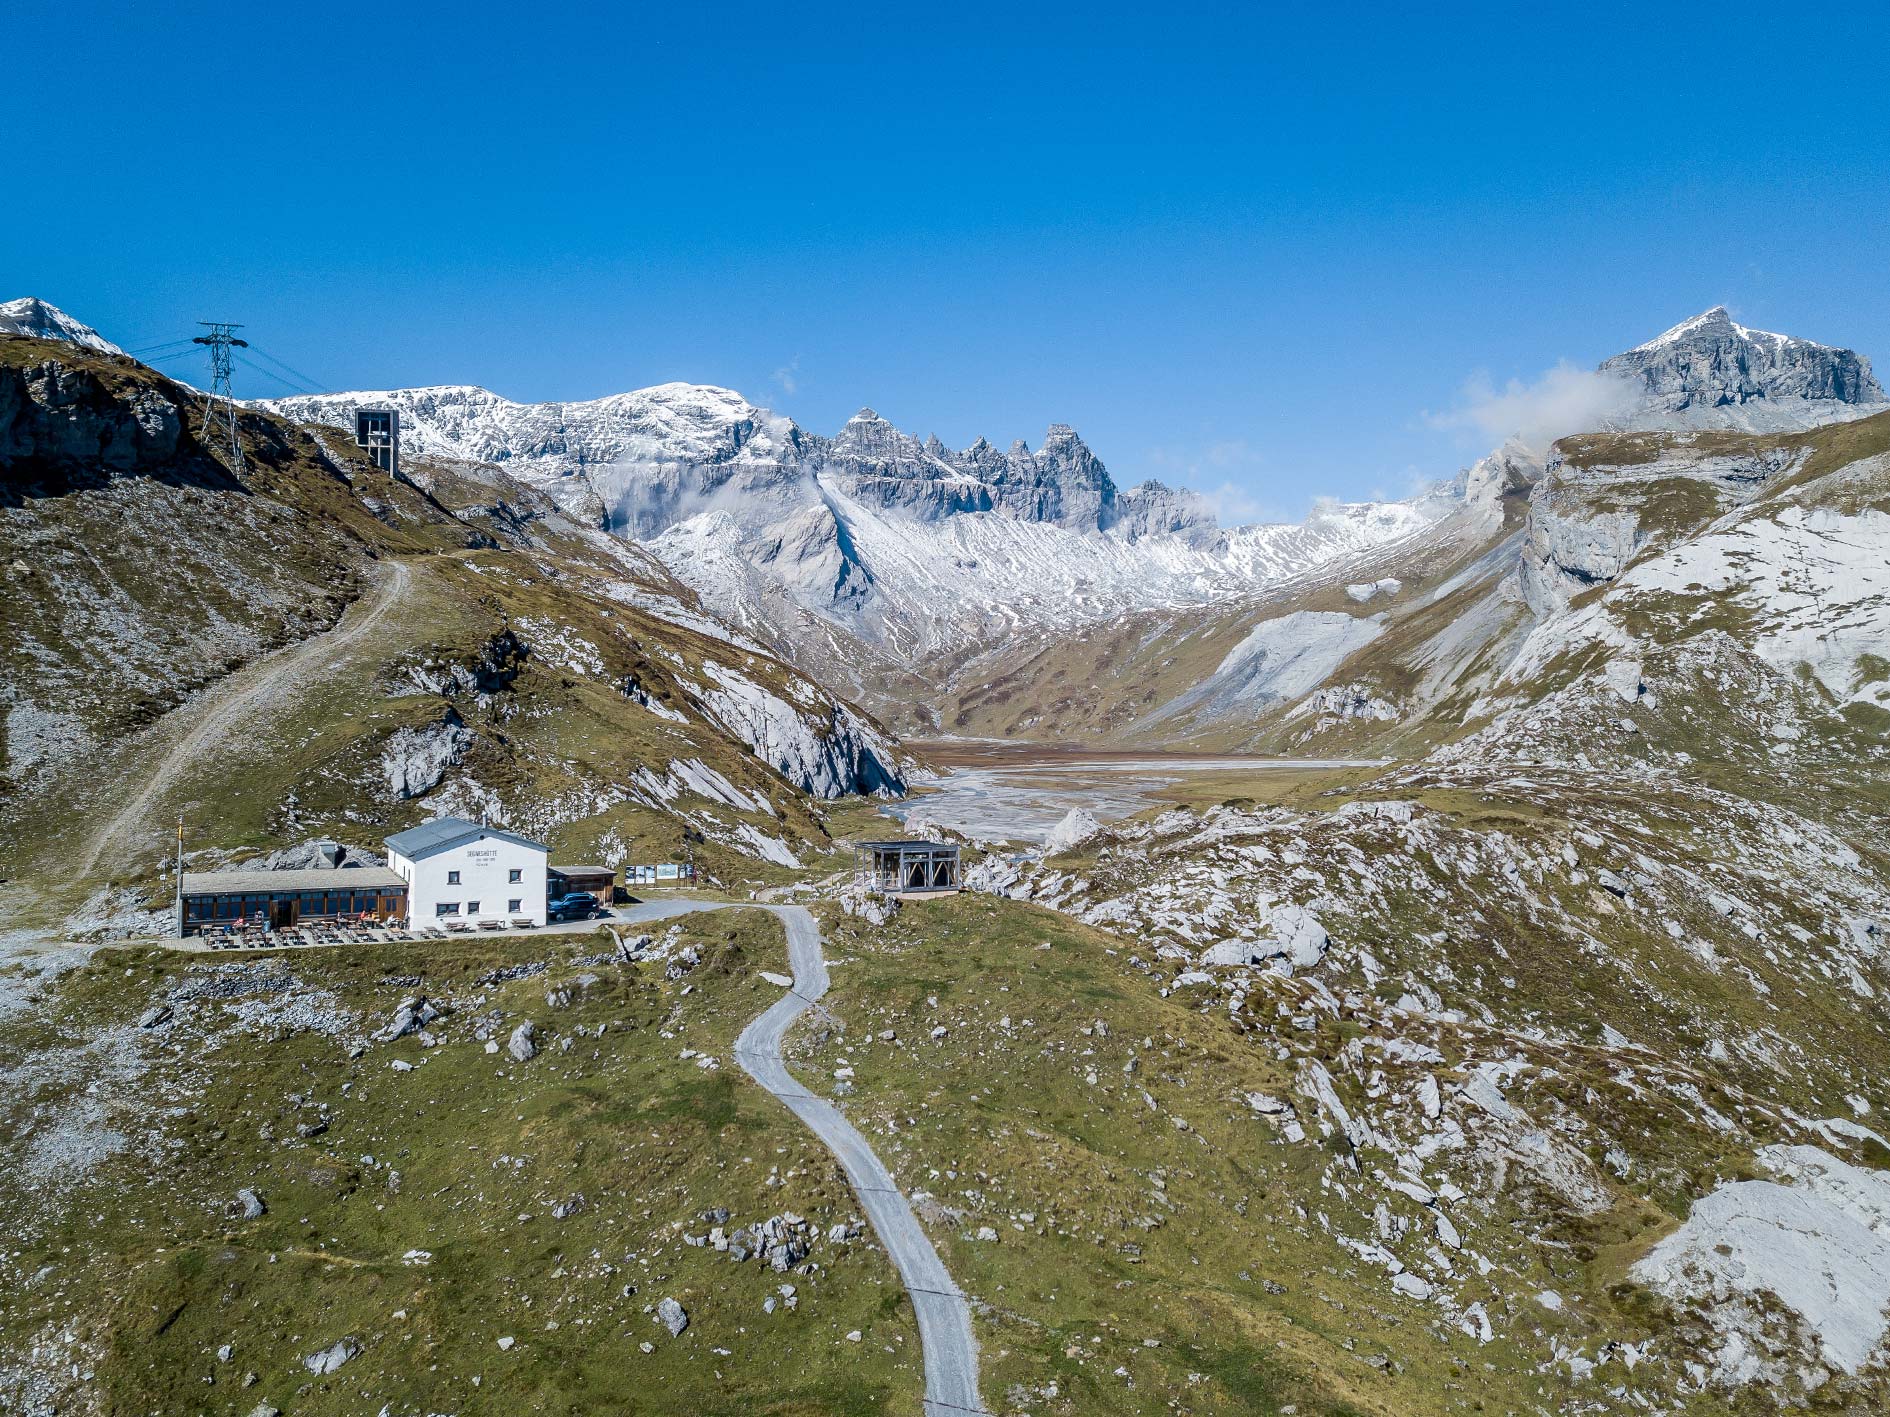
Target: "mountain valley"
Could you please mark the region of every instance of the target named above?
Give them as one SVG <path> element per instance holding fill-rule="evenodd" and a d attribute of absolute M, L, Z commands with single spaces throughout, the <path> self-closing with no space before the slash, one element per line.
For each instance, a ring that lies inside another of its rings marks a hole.
<path fill-rule="evenodd" d="M 1302 524 L 1221 527 L 1200 495 L 1150 482 L 1124 490 L 1071 427 L 1052 424 L 1040 446 L 946 448 L 862 411 L 829 439 L 724 389 L 672 383 L 585 403 L 522 405 L 470 386 L 294 396 L 241 407 L 242 468 L 199 431 L 201 399 L 50 305 L 0 305 L 2 936 L 0 1015 L 9 1230 L 0 1405 L 46 1411 L 423 1412 L 635 1402 L 646 1373 L 681 1410 L 921 1413 L 916 1303 L 833 1160 L 734 1073 L 736 1033 L 788 983 L 780 926 L 752 909 L 407 947 L 189 955 L 161 942 L 178 816 L 190 871 L 381 836 L 444 813 L 503 822 L 606 865 L 694 852 L 708 904 L 799 899 L 821 922 L 834 989 L 789 1036 L 788 1061 L 872 1142 L 970 1305 L 989 1413 L 1859 1413 L 1890 1405 L 1890 1139 L 1890 1019 L 1890 407 L 1864 356 L 1701 314 L 1596 369 L 1590 425 L 1537 443 L 1519 437 L 1408 501 L 1325 505 Z M 1052 831 L 949 830 L 924 814 L 953 747 L 1023 754 L 1209 755 L 1144 808 L 1075 810 Z M 852 885 L 854 842 L 892 833 L 895 799 L 913 832 L 962 846 L 970 890 L 950 900 L 878 901 Z M 783 1215 L 813 1222 L 794 1268 L 736 1267 L 708 1235 Z M 400 411 L 401 468 L 384 472 L 352 439 L 356 407 Z M 441 1005 L 428 1040 L 381 1026 L 416 997 Z M 537 1027 L 529 1056 L 497 1051 L 521 1022 Z"/>

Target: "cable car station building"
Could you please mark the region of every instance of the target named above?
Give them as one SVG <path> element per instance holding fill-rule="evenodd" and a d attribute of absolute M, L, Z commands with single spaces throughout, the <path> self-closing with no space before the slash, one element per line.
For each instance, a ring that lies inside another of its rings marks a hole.
<path fill-rule="evenodd" d="M 896 896 L 945 894 L 961 889 L 959 845 L 918 839 L 860 843 L 858 850 L 867 885 L 877 893 Z"/>

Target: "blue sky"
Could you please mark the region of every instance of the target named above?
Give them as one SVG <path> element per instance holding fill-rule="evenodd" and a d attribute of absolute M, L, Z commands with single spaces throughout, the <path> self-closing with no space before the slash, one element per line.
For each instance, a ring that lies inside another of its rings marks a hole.
<path fill-rule="evenodd" d="M 1490 441 L 1472 418 L 1439 428 L 1474 378 L 1533 381 L 1560 360 L 1587 366 L 1717 302 L 1744 321 L 1890 356 L 1890 199 L 1879 22 L 1853 9 L 1843 34 L 1770 7 L 1581 7 L 935 6 L 910 19 L 892 7 L 487 5 L 324 7 L 276 20 L 273 6 L 36 5 L 8 15 L 13 80 L 4 91 L 10 219 L 0 226 L 0 298 L 38 294 L 133 347 L 175 337 L 202 316 L 242 320 L 263 348 L 332 389 L 468 381 L 520 399 L 578 399 L 672 379 L 722 383 L 828 433 L 863 403 L 922 435 L 1038 442 L 1048 421 L 1072 422 L 1125 484 L 1148 475 L 1218 489 L 1236 514 L 1299 515 L 1315 496 L 1393 494 L 1457 468 Z M 252 374 L 239 393 L 284 392 Z"/>

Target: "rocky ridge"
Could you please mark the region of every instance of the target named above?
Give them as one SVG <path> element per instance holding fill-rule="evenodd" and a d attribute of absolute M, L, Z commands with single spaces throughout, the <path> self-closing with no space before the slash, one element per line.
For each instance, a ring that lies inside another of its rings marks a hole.
<path fill-rule="evenodd" d="M 1883 410 L 1886 398 L 1867 358 L 1851 350 L 1738 325 L 1722 305 L 1680 323 L 1648 342 L 1602 362 L 1598 372 L 1625 380 L 1639 401 L 1629 414 L 1608 421 L 1616 428 L 1723 427 L 1755 432 L 1794 429 Z"/>

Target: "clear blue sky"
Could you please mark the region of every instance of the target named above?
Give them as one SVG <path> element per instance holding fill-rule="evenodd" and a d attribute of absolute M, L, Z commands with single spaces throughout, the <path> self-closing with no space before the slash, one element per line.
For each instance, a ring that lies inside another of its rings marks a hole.
<path fill-rule="evenodd" d="M 1404 493 L 1413 477 L 1448 474 L 1488 441 L 1480 431 L 1433 427 L 1474 374 L 1530 380 L 1563 358 L 1586 366 L 1716 302 L 1746 322 L 1861 348 L 1890 364 L 1890 141 L 1885 134 L 1884 21 L 1855 6 L 1830 25 L 1773 5 L 1513 7 L 979 5 L 834 9 L 808 5 L 308 7 L 80 3 L 11 8 L 0 295 L 38 294 L 134 347 L 186 333 L 200 316 L 242 320 L 263 347 L 333 389 L 469 381 L 519 399 L 577 399 L 673 379 L 723 383 L 827 433 L 864 403 L 918 433 L 1038 441 L 1048 421 L 1073 422 L 1126 484 L 1147 475 L 1233 488 L 1262 512 L 1297 515 L 1316 494 Z M 282 392 L 252 374 L 239 393 Z"/>

